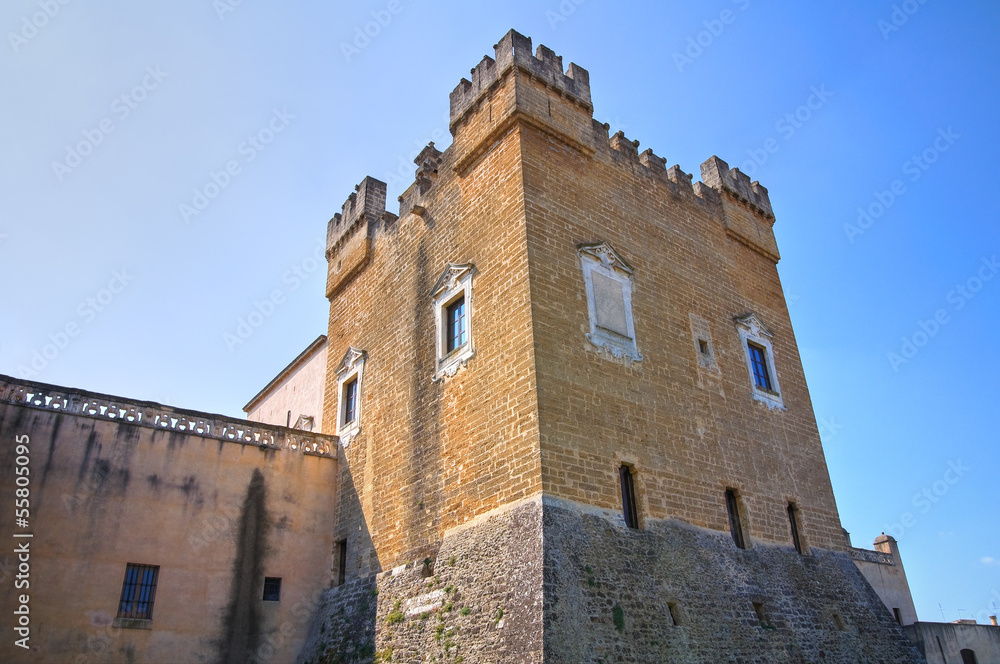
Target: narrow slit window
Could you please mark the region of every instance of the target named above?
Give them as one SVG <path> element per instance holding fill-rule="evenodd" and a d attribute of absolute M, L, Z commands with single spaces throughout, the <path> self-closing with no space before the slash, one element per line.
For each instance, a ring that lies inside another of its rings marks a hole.
<path fill-rule="evenodd" d="M 344 387 L 344 413 L 343 424 L 347 425 L 356 421 L 357 414 L 358 380 L 354 378 L 347 383 Z"/>
<path fill-rule="evenodd" d="M 265 577 L 262 598 L 263 601 L 280 601 L 281 581 L 281 577 Z"/>
<path fill-rule="evenodd" d="M 804 549 L 800 535 L 798 523 L 797 509 L 793 503 L 789 503 L 787 509 L 793 543 L 796 550 L 799 554 L 804 554 Z"/>
<path fill-rule="evenodd" d="M 467 337 L 467 322 L 465 300 L 464 295 L 447 306 L 446 310 L 447 332 L 446 349 L 449 353 L 462 346 L 466 343 Z"/>
<path fill-rule="evenodd" d="M 144 620 L 151 620 L 157 582 L 159 566 L 155 566 L 127 563 L 117 618 L 121 619 Z"/>
<path fill-rule="evenodd" d="M 623 506 L 623 511 L 626 524 L 629 528 L 639 529 L 637 506 L 634 485 L 634 478 L 632 468 L 627 465 L 620 466 L 620 478 Z"/>
<path fill-rule="evenodd" d="M 338 585 L 343 585 L 346 580 L 347 556 L 347 539 L 339 541 L 338 559 L 339 557 L 338 566 Z"/>
<path fill-rule="evenodd" d="M 765 350 L 761 347 L 748 342 L 748 347 L 756 386 L 764 390 L 772 391 L 772 385 L 768 368 Z"/>
<path fill-rule="evenodd" d="M 739 506 L 736 494 L 733 489 L 727 489 L 725 493 L 725 498 L 731 532 L 734 542 L 738 548 L 745 549 L 745 542 L 739 510 Z"/>
<path fill-rule="evenodd" d="M 902 620 L 901 611 L 897 606 L 892 609 L 894 618 L 899 625 L 903 624 Z"/>
<path fill-rule="evenodd" d="M 832 616 L 833 620 L 835 626 L 838 631 L 846 631 L 846 626 L 843 620 L 839 614 L 834 613 Z"/>

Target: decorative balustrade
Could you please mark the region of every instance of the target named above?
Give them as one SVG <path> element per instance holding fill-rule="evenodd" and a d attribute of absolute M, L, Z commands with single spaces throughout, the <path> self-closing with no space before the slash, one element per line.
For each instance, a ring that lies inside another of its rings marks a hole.
<path fill-rule="evenodd" d="M 871 550 L 851 547 L 850 552 L 852 558 L 865 562 L 892 566 L 895 564 L 892 554 Z"/>
<path fill-rule="evenodd" d="M 22 380 L 0 374 L 0 402 L 132 424 L 149 428 L 188 433 L 198 436 L 265 448 L 299 451 L 306 454 L 330 457 L 336 456 L 339 439 L 335 436 L 289 429 L 283 427 L 175 408 L 152 402 L 142 402 L 96 393 Z"/>

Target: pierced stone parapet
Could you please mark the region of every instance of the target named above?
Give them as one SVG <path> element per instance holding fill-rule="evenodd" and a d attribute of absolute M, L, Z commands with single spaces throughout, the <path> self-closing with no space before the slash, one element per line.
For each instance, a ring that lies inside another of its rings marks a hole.
<path fill-rule="evenodd" d="M 143 402 L 108 395 L 13 378 L 9 376 L 0 375 L 0 403 L 22 406 L 135 425 L 153 429 L 180 432 L 223 441 L 274 449 L 295 451 L 317 456 L 336 457 L 339 441 L 337 437 L 195 411 L 174 408 L 153 402 Z"/>
<path fill-rule="evenodd" d="M 894 566 L 895 564 L 892 554 L 871 550 L 851 547 L 849 551 L 852 558 L 859 561 L 890 566 Z"/>

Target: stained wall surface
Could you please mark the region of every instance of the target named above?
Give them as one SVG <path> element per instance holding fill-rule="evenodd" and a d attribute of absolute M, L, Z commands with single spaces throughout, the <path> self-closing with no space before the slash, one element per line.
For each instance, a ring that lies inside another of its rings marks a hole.
<path fill-rule="evenodd" d="M 0 660 L 7 662 L 122 662 L 174 664 L 178 662 L 292 662 L 301 647 L 320 594 L 331 585 L 332 514 L 336 497 L 336 459 L 258 444 L 224 441 L 190 431 L 170 430 L 20 404 L 0 403 L 0 468 L 14 469 L 17 437 L 27 436 L 30 500 L 30 558 L 30 650 L 12 647 L 12 637 L 0 644 Z M 117 617 L 127 563 L 160 566 L 151 622 L 123 624 Z M 262 602 L 263 577 L 281 577 L 280 601 Z M 169 410 L 184 422 L 222 426 L 225 421 L 214 416 Z M 0 494 L 13 502 L 14 476 L 12 469 L 0 478 Z M 107 397 L 103 402 L 151 412 L 156 406 Z M 0 612 L 9 617 L 15 609 L 13 592 L 3 592 Z"/>

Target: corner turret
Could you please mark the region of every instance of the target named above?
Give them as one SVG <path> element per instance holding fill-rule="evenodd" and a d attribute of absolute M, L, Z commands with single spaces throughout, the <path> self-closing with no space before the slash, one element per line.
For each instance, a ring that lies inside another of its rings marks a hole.
<path fill-rule="evenodd" d="M 368 263 L 371 251 L 371 239 L 374 229 L 386 216 L 386 206 L 387 184 L 369 176 L 361 182 L 343 204 L 341 213 L 337 213 L 328 223 L 326 249 L 328 264 L 327 297 L 331 298 L 357 275 Z"/>

